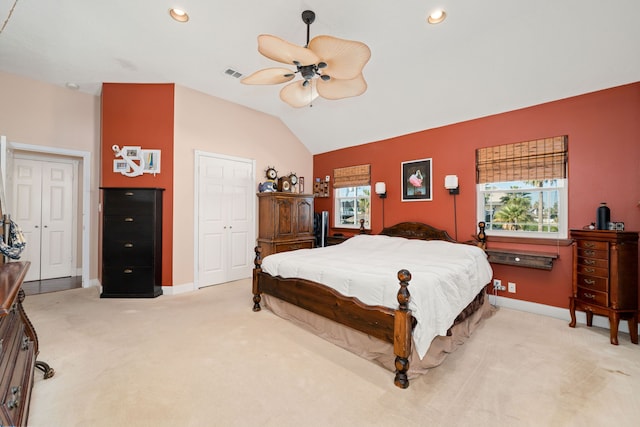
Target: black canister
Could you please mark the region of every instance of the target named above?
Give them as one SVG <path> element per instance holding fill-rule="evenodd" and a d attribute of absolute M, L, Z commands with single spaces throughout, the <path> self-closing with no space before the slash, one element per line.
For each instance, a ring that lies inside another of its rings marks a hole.
<path fill-rule="evenodd" d="M 609 226 L 610 218 L 610 210 L 606 203 L 602 202 L 598 208 L 597 211 L 596 230 L 608 230 Z"/>

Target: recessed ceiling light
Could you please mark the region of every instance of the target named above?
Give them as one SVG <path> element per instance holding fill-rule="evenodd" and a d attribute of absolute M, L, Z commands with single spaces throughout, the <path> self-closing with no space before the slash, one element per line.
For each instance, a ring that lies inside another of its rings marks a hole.
<path fill-rule="evenodd" d="M 175 8 L 173 8 L 168 10 L 171 17 L 175 20 L 179 22 L 187 22 L 189 19 L 189 15 L 183 10 Z"/>
<path fill-rule="evenodd" d="M 79 85 L 75 83 L 71 82 L 68 82 L 64 85 L 69 89 L 73 90 L 77 90 L 79 89 Z"/>
<path fill-rule="evenodd" d="M 428 16 L 427 21 L 428 23 L 433 24 L 437 24 L 443 22 L 446 18 L 446 13 L 443 9 L 438 9 L 433 12 Z"/>

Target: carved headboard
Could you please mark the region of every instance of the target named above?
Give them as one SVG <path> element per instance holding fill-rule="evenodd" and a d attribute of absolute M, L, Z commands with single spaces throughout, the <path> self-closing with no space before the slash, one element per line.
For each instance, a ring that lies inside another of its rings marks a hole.
<path fill-rule="evenodd" d="M 478 223 L 479 232 L 472 241 L 464 242 L 459 242 L 450 236 L 445 230 L 441 230 L 427 224 L 416 222 L 402 222 L 395 225 L 383 229 L 379 234 L 395 237 L 401 237 L 413 239 L 428 240 L 441 240 L 458 243 L 466 243 L 475 245 L 485 250 L 486 248 L 485 222 Z"/>
<path fill-rule="evenodd" d="M 402 222 L 395 225 L 383 229 L 379 234 L 395 237 L 403 237 L 412 239 L 429 240 L 443 240 L 453 242 L 457 242 L 445 230 L 441 230 L 427 224 L 416 222 Z"/>

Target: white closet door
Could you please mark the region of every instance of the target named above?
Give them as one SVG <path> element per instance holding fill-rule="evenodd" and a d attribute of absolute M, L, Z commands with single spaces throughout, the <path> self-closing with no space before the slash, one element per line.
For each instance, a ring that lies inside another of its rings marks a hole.
<path fill-rule="evenodd" d="M 72 197 L 73 165 L 65 163 L 56 163 L 16 158 L 14 162 L 14 182 L 12 219 L 22 228 L 27 244 L 20 259 L 31 262 L 25 281 L 71 276 L 72 270 Z"/>
<path fill-rule="evenodd" d="M 251 231 L 255 229 L 253 216 L 252 201 L 255 197 L 252 164 L 241 162 L 230 162 L 227 168 L 227 172 L 231 177 L 231 181 L 228 185 L 230 195 L 227 200 L 229 204 L 228 209 L 229 239 L 228 248 L 229 253 L 227 281 L 237 280 L 251 276 L 253 264 L 253 250 L 254 243 Z"/>
<path fill-rule="evenodd" d="M 250 277 L 253 265 L 251 253 L 254 239 L 253 232 L 254 227 L 253 206 L 252 201 L 254 196 L 253 173 L 253 162 L 243 161 L 204 155 L 198 155 L 198 166 L 198 287 L 207 286 Z"/>
<path fill-rule="evenodd" d="M 71 164 L 65 163 L 50 163 L 42 162 L 42 202 L 41 279 L 72 276 L 72 270 L 72 194 L 73 168 Z"/>

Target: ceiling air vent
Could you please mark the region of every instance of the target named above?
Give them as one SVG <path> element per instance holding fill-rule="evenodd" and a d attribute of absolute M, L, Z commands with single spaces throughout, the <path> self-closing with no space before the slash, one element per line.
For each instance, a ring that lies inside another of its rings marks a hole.
<path fill-rule="evenodd" d="M 242 73 L 239 72 L 230 68 L 229 68 L 225 70 L 225 74 L 226 74 L 235 78 L 238 78 L 242 76 Z"/>

